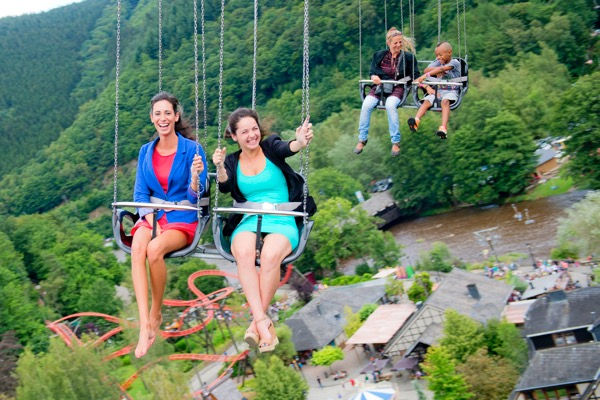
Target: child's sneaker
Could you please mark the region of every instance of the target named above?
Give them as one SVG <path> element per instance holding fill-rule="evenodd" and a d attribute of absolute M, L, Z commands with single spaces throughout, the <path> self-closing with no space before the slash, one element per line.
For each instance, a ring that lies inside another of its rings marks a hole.
<path fill-rule="evenodd" d="M 440 126 L 437 131 L 436 134 L 442 139 L 447 139 L 447 130 L 444 126 Z"/>
<path fill-rule="evenodd" d="M 409 127 L 412 132 L 416 132 L 418 129 L 418 127 L 420 120 L 410 117 L 407 122 Z"/>

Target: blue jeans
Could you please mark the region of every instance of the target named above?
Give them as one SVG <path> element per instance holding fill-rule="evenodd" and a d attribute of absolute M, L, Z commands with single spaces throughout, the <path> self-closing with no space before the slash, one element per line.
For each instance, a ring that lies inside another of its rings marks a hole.
<path fill-rule="evenodd" d="M 399 120 L 397 110 L 397 108 L 400 102 L 400 99 L 394 96 L 388 96 L 385 103 L 388 120 L 389 132 L 392 143 L 399 143 L 401 139 L 399 128 Z M 366 141 L 368 137 L 368 132 L 370 124 L 371 113 L 377 105 L 380 99 L 370 95 L 366 95 L 363 102 L 360 115 L 358 131 L 359 131 L 359 141 Z"/>

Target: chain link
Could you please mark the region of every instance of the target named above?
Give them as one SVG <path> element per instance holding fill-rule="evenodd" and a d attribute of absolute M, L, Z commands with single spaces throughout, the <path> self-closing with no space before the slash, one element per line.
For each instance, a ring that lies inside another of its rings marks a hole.
<path fill-rule="evenodd" d="M 441 0 L 438 0 L 438 38 L 437 42 L 440 43 L 441 39 Z"/>
<path fill-rule="evenodd" d="M 225 4 L 225 0 L 221 0 L 220 34 L 220 38 L 219 61 L 219 73 L 218 96 L 218 120 L 217 122 L 218 128 L 217 148 L 221 150 L 222 128 L 222 114 L 223 110 L 222 100 L 223 78 L 223 67 L 224 45 L 224 22 Z M 218 168 L 217 170 L 216 186 L 215 195 L 215 203 L 214 207 L 217 208 L 218 206 L 219 180 L 218 182 Z"/>
<path fill-rule="evenodd" d="M 404 25 L 403 8 L 403 2 L 404 1 L 400 0 L 400 5 L 401 23 L 401 31 L 404 35 Z"/>
<path fill-rule="evenodd" d="M 257 38 L 258 16 L 258 0 L 254 0 L 254 30 L 253 35 L 254 33 L 253 40 L 253 61 L 252 84 L 252 99 L 251 108 L 254 109 L 256 108 L 256 92 L 257 70 Z"/>
<path fill-rule="evenodd" d="M 468 56 L 467 47 L 467 39 L 466 20 L 466 0 L 463 0 L 463 28 L 464 32 L 463 39 L 463 44 L 465 56 L 465 61 L 466 61 Z"/>
<path fill-rule="evenodd" d="M 362 26 L 362 5 L 361 0 L 358 0 L 358 11 L 359 33 L 359 79 L 362 79 Z"/>
<path fill-rule="evenodd" d="M 200 154 L 199 126 L 199 96 L 198 65 L 198 40 L 197 35 L 198 21 L 197 4 L 197 0 L 193 0 L 194 29 L 194 89 L 195 111 L 195 128 L 196 150 L 196 154 Z M 199 181 L 197 189 L 197 211 L 200 216 L 201 205 L 200 207 L 200 196 L 201 186 L 203 183 Z"/>
<path fill-rule="evenodd" d="M 387 0 L 384 0 L 384 22 L 385 32 L 383 33 L 387 34 L 388 27 L 387 20 Z"/>
<path fill-rule="evenodd" d="M 310 86 L 309 39 L 309 0 L 304 0 L 304 16 L 303 47 L 303 82 L 302 105 L 302 122 L 310 115 Z M 304 179 L 303 192 L 303 210 L 304 214 L 303 219 L 303 223 L 306 228 L 308 220 L 306 209 L 307 209 L 308 187 L 309 160 L 310 146 L 309 143 L 301 155 L 301 173 Z"/>
<path fill-rule="evenodd" d="M 159 92 L 162 91 L 162 0 L 158 0 L 158 57 L 158 88 Z"/>
<path fill-rule="evenodd" d="M 459 0 L 456 0 L 456 9 L 457 29 L 457 42 L 458 52 L 459 58 L 462 58 L 461 47 L 461 41 L 460 20 L 460 13 Z"/>
<path fill-rule="evenodd" d="M 117 27 L 116 36 L 115 67 L 115 117 L 114 140 L 114 159 L 113 182 L 113 203 L 117 203 L 117 186 L 118 164 L 118 143 L 119 121 L 119 85 L 120 63 L 120 30 L 121 8 L 121 0 L 117 0 Z"/>
<path fill-rule="evenodd" d="M 207 106 L 206 83 L 206 62 L 205 53 L 206 55 L 205 46 L 205 1 L 201 0 L 201 36 L 202 70 L 202 82 L 203 104 L 203 121 L 204 139 L 204 143 L 208 144 L 208 135 L 207 112 Z"/>

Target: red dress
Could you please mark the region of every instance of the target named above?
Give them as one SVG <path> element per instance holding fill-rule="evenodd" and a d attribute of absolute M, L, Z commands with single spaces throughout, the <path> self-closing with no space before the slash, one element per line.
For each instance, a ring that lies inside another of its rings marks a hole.
<path fill-rule="evenodd" d="M 160 155 L 156 150 L 153 152 L 152 159 L 153 169 L 158 180 L 165 193 L 167 193 L 168 187 L 168 178 L 170 174 L 175 153 L 166 156 Z M 176 222 L 178 223 L 169 223 L 167 219 L 167 212 L 157 221 L 162 231 L 171 230 L 177 230 L 183 232 L 186 236 L 188 245 L 192 243 L 198 222 L 190 223 Z M 133 236 L 139 227 L 144 227 L 152 229 L 152 225 L 144 218 L 140 218 L 132 229 L 131 234 Z M 178 211 L 170 211 L 174 213 Z"/>

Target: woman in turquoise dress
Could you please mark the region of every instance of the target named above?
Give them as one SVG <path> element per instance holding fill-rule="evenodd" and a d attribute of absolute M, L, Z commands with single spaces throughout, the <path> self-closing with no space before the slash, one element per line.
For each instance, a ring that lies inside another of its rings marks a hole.
<path fill-rule="evenodd" d="M 213 161 L 217 168 L 217 176 L 220 191 L 230 193 L 236 202 L 257 202 L 282 203 L 302 201 L 304 179 L 285 162 L 285 158 L 294 155 L 309 144 L 313 137 L 312 125 L 306 120 L 296 131 L 295 140 L 285 141 L 275 134 L 264 139 L 257 112 L 246 108 L 239 108 L 232 113 L 228 120 L 227 134 L 239 145 L 239 150 L 226 156 L 226 148 L 216 149 L 213 155 Z M 278 286 L 281 262 L 298 246 L 299 234 L 294 217 L 271 215 L 264 215 L 260 231 L 264 236 L 260 259 L 260 271 L 255 268 L 257 215 L 245 215 L 232 233 L 231 250 L 236 260 L 240 280 L 253 316 L 253 321 L 246 332 L 245 339 L 250 344 L 258 344 L 260 352 L 272 351 L 278 343 L 273 324 L 266 312 Z M 311 215 L 316 209 L 311 201 L 307 210 Z"/>

